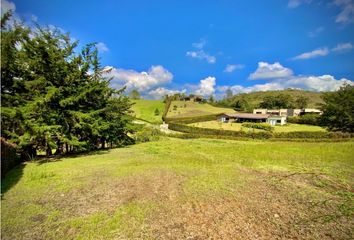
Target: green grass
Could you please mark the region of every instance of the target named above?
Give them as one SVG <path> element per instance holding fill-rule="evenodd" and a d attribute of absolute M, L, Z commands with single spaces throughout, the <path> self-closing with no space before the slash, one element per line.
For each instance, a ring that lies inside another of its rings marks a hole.
<path fill-rule="evenodd" d="M 132 109 L 136 117 L 152 123 L 162 123 L 162 116 L 164 109 L 164 105 L 165 105 L 162 100 L 149 100 L 141 99 L 139 100 L 133 100 L 134 104 L 135 103 L 132 107 Z M 159 109 L 159 115 L 155 115 L 155 109 Z"/>
<path fill-rule="evenodd" d="M 241 123 L 222 123 L 216 120 L 212 121 L 210 121 L 194 123 L 187 125 L 204 128 L 220 129 L 227 130 L 240 131 L 241 129 L 244 131 L 253 131 L 252 129 L 246 128 L 241 126 Z M 318 126 L 299 124 L 294 124 L 290 123 L 282 126 L 278 125 L 274 126 L 274 131 L 277 132 L 284 132 L 303 131 L 327 131 L 323 128 Z M 255 131 L 265 131 L 263 130 L 255 129 Z"/>
<path fill-rule="evenodd" d="M 243 239 L 250 239 L 255 233 L 266 238 L 270 236 L 282 236 L 286 238 L 295 238 L 324 239 L 330 237 L 338 239 L 349 239 L 352 232 L 354 168 L 353 142 L 327 143 L 318 143 L 243 141 L 204 139 L 185 140 L 163 137 L 160 141 L 141 144 L 69 158 L 63 158 L 58 161 L 40 163 L 30 162 L 11 171 L 2 182 L 2 239 L 184 239 L 188 236 L 204 239 L 209 237 L 231 239 L 237 236 Z"/>
<path fill-rule="evenodd" d="M 170 108 L 167 114 L 167 117 L 193 117 L 207 115 L 211 114 L 226 113 L 231 113 L 236 112 L 232 109 L 228 108 L 223 108 L 215 107 L 207 103 L 201 103 L 189 101 L 172 101 Z M 174 106 L 178 106 L 175 110 Z"/>

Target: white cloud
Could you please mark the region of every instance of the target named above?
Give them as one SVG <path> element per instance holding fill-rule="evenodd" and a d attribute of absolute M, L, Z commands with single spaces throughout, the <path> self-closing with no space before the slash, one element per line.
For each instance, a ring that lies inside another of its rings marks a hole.
<path fill-rule="evenodd" d="M 192 46 L 198 49 L 203 49 L 206 44 L 206 40 L 204 39 L 200 39 L 200 41 L 192 44 Z"/>
<path fill-rule="evenodd" d="M 225 67 L 224 72 L 229 73 L 233 72 L 234 71 L 239 69 L 243 69 L 244 67 L 244 65 L 242 64 L 229 64 Z"/>
<path fill-rule="evenodd" d="M 341 9 L 340 13 L 337 16 L 335 22 L 345 24 L 354 23 L 354 2 L 351 0 L 335 0 L 334 3 L 336 5 L 340 7 Z"/>
<path fill-rule="evenodd" d="M 327 47 L 323 47 L 325 48 L 319 48 L 314 50 L 310 52 L 306 52 L 299 55 L 293 58 L 293 60 L 295 60 L 308 59 L 317 57 L 321 56 L 325 56 L 329 54 L 329 51 Z"/>
<path fill-rule="evenodd" d="M 266 62 L 260 62 L 259 61 L 257 70 L 254 73 L 250 74 L 249 79 L 253 80 L 258 79 L 262 79 L 279 78 L 291 76 L 293 73 L 291 69 L 282 66 L 279 62 L 275 62 L 274 64 L 270 64 Z"/>
<path fill-rule="evenodd" d="M 173 90 L 167 89 L 163 87 L 160 87 L 150 91 L 149 92 L 148 94 L 153 98 L 156 99 L 161 99 L 163 96 L 168 95 L 172 95 L 178 93 L 182 93 L 186 92 L 186 89 L 185 89 L 181 91 L 177 90 Z"/>
<path fill-rule="evenodd" d="M 160 65 L 153 66 L 146 72 L 138 72 L 134 70 L 129 70 L 111 67 L 112 69 L 105 75 L 108 77 L 112 77 L 111 84 L 115 87 L 119 88 L 120 87 L 125 86 L 129 89 L 136 89 L 141 92 L 145 92 L 151 90 L 152 88 L 160 86 L 171 82 L 174 76 L 166 69 Z M 110 67 L 106 67 L 107 69 Z"/>
<path fill-rule="evenodd" d="M 208 96 L 213 94 L 215 91 L 216 78 L 210 76 L 204 79 L 200 80 L 199 88 L 196 90 L 196 94 L 204 96 Z"/>
<path fill-rule="evenodd" d="M 5 14 L 4 13 L 11 10 L 14 13 L 16 9 L 16 5 L 13 2 L 5 0 L 1 0 L 1 14 Z"/>
<path fill-rule="evenodd" d="M 350 43 L 341 43 L 339 44 L 335 47 L 331 49 L 331 51 L 336 52 L 342 52 L 347 51 L 353 49 L 353 45 Z"/>
<path fill-rule="evenodd" d="M 198 51 L 188 51 L 186 54 L 186 56 L 189 56 L 193 58 L 201 59 L 201 60 L 205 59 L 208 63 L 213 64 L 216 62 L 216 57 L 208 54 L 209 53 L 204 52 L 204 50 L 200 50 Z"/>
<path fill-rule="evenodd" d="M 317 36 L 322 32 L 323 32 L 324 28 L 325 27 L 319 27 L 314 30 L 309 32 L 308 36 L 311 38 L 313 38 Z"/>
<path fill-rule="evenodd" d="M 289 0 L 288 3 L 288 8 L 296 8 L 302 4 L 307 4 L 311 3 L 312 0 Z"/>
<path fill-rule="evenodd" d="M 106 45 L 106 44 L 102 42 L 98 42 L 96 45 L 96 46 L 98 50 L 98 51 L 103 52 L 108 52 L 109 50 L 109 49 Z"/>
<path fill-rule="evenodd" d="M 349 84 L 354 85 L 353 81 L 344 78 L 336 80 L 333 76 L 329 75 L 324 75 L 320 76 L 293 76 L 289 78 L 283 79 L 276 79 L 270 82 L 263 84 L 257 84 L 249 87 L 245 87 L 240 85 L 227 86 L 223 86 L 217 87 L 218 92 L 223 92 L 230 88 L 234 94 L 239 93 L 246 93 L 258 91 L 281 90 L 289 88 L 298 89 L 302 89 L 314 91 L 336 91 L 345 83 Z"/>

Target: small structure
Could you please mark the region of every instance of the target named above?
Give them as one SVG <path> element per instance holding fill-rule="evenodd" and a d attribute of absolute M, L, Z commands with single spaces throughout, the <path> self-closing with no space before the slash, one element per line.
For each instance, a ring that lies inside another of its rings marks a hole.
<path fill-rule="evenodd" d="M 186 96 L 181 98 L 181 100 L 188 101 L 197 102 L 201 102 L 205 99 L 201 96 L 197 95 L 192 95 L 192 94 L 188 96 Z"/>
<path fill-rule="evenodd" d="M 254 109 L 253 112 L 253 114 L 269 114 L 273 116 L 289 116 L 291 117 L 296 116 L 300 116 L 308 114 L 320 114 L 324 113 L 320 110 L 318 109 Z"/>
<path fill-rule="evenodd" d="M 286 116 L 269 116 L 267 120 L 267 124 L 268 123 L 273 126 L 276 125 L 282 125 L 286 124 Z"/>
<path fill-rule="evenodd" d="M 302 112 L 301 110 L 300 115 L 312 114 L 316 114 L 320 115 L 324 113 L 320 110 L 318 109 L 302 109 Z"/>

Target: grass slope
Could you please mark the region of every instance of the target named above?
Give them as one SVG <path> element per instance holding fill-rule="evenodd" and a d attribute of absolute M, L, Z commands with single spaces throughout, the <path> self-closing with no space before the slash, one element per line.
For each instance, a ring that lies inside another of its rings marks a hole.
<path fill-rule="evenodd" d="M 215 107 L 207 103 L 200 103 L 188 101 L 172 101 L 170 108 L 167 114 L 167 117 L 173 117 L 177 118 L 182 117 L 193 117 L 206 115 L 230 112 L 235 112 L 234 110 L 229 108 L 225 108 Z M 176 110 L 174 110 L 174 106 L 177 106 Z"/>
<path fill-rule="evenodd" d="M 291 89 L 287 90 L 267 91 L 244 93 L 238 94 L 232 97 L 236 101 L 244 98 L 253 106 L 257 106 L 261 102 L 262 102 L 263 98 L 267 96 L 273 96 L 277 95 L 281 93 L 285 94 L 289 94 L 296 101 L 297 97 L 302 96 L 306 97 L 309 99 L 308 104 L 308 108 L 318 108 L 318 104 L 323 103 L 323 101 L 321 98 L 322 93 L 303 90 L 296 90 Z"/>
<path fill-rule="evenodd" d="M 254 130 L 250 129 L 240 126 L 243 124 L 239 123 L 222 123 L 216 120 L 214 121 L 210 121 L 194 123 L 189 124 L 187 125 L 204 128 L 220 129 L 227 130 L 240 131 L 241 129 L 245 131 L 249 130 L 252 131 Z M 324 128 L 317 126 L 301 124 L 295 124 L 289 123 L 289 124 L 281 126 L 280 125 L 274 126 L 274 132 L 284 132 L 303 131 L 326 131 Z M 255 129 L 254 131 L 258 132 L 261 131 L 265 131 L 263 130 Z"/>
<path fill-rule="evenodd" d="M 132 109 L 136 117 L 152 123 L 162 123 L 162 116 L 164 109 L 164 104 L 162 100 L 150 100 L 141 99 L 132 101 L 135 103 L 132 107 Z M 158 114 L 160 115 L 155 115 L 155 109 L 158 109 L 160 113 Z"/>
<path fill-rule="evenodd" d="M 187 140 L 168 138 L 163 138 L 159 141 L 141 144 L 119 149 L 99 152 L 89 155 L 62 159 L 56 162 L 38 163 L 29 163 L 10 172 L 2 182 L 2 239 L 189 239 L 353 239 L 353 212 L 354 158 L 352 150 L 354 146 L 354 142 L 328 143 L 317 143 L 242 141 L 199 139 Z"/>

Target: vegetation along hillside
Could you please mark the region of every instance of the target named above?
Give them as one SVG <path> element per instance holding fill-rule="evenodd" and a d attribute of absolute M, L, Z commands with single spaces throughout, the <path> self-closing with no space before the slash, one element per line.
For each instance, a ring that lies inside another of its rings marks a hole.
<path fill-rule="evenodd" d="M 135 117 L 152 123 L 161 123 L 162 121 L 162 116 L 164 109 L 164 104 L 162 100 L 152 100 L 139 99 L 135 100 L 131 100 L 134 104 L 131 109 L 133 110 Z"/>
<path fill-rule="evenodd" d="M 213 114 L 232 112 L 234 112 L 234 110 L 230 108 L 215 107 L 207 103 L 201 103 L 189 101 L 172 101 L 169 110 L 167 114 L 167 117 L 174 117 L 178 118 L 187 117 L 194 117 Z"/>
<path fill-rule="evenodd" d="M 218 102 L 221 106 L 230 106 L 241 105 L 237 107 L 241 108 L 244 107 L 246 111 L 251 109 L 261 107 L 261 104 L 265 99 L 275 97 L 281 95 L 285 96 L 288 101 L 289 99 L 290 105 L 295 105 L 292 107 L 299 107 L 296 100 L 300 98 L 305 98 L 306 104 L 304 105 L 308 108 L 318 108 L 319 104 L 323 103 L 322 97 L 322 92 L 315 92 L 302 90 L 292 89 L 288 89 L 284 90 L 270 91 L 265 91 L 246 93 L 241 93 L 236 95 L 230 96 Z M 241 106 L 245 104 L 247 106 Z"/>

